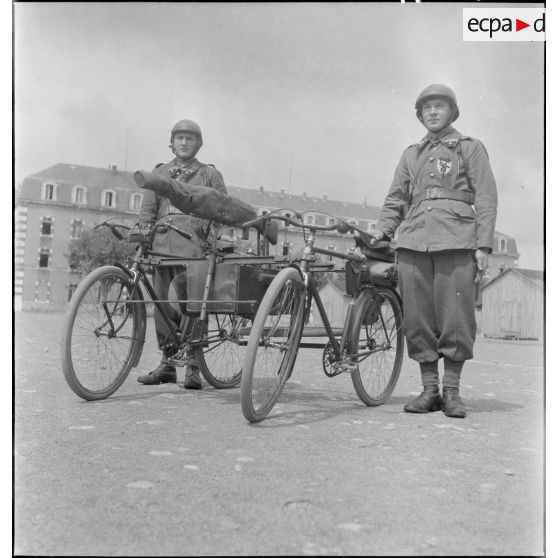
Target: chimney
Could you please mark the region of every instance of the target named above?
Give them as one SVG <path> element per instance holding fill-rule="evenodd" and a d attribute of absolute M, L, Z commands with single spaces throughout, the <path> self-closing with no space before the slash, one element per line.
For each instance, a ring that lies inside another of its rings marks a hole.
<path fill-rule="evenodd" d="M 117 165 L 110 165 L 110 168 L 113 173 L 117 173 Z"/>
<path fill-rule="evenodd" d="M 285 197 L 286 192 L 285 189 L 281 189 L 280 191 L 281 197 Z"/>
<path fill-rule="evenodd" d="M 258 192 L 261 194 L 263 194 L 264 190 L 263 184 L 262 186 L 261 184 L 258 188 Z"/>
<path fill-rule="evenodd" d="M 308 193 L 304 192 L 302 194 L 303 201 L 304 199 L 306 202 L 307 198 L 307 194 Z"/>
<path fill-rule="evenodd" d="M 327 203 L 328 201 L 328 197 L 327 195 L 323 195 L 323 203 Z"/>
<path fill-rule="evenodd" d="M 365 208 L 369 207 L 367 205 L 367 198 L 365 197 L 363 201 L 363 208 L 367 209 Z"/>

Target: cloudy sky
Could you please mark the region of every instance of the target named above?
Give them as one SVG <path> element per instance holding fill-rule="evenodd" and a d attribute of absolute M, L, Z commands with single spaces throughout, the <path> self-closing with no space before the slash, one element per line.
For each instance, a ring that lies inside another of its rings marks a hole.
<path fill-rule="evenodd" d="M 112 164 L 128 170 L 151 169 L 155 163 L 170 160 L 169 131 L 175 120 L 192 118 L 202 126 L 205 144 L 198 157 L 221 170 L 228 185 L 276 190 L 284 188 L 297 193 L 381 205 L 403 148 L 423 137 L 424 130 L 414 115 L 414 102 L 421 89 L 433 82 L 447 83 L 457 92 L 461 115 L 455 126 L 462 132 L 481 139 L 488 150 L 499 189 L 498 230 L 517 238 L 521 267 L 543 269 L 544 136 L 544 51 L 542 42 L 463 42 L 461 9 L 479 4 L 341 3 L 130 3 L 15 3 L 15 181 L 59 162 L 105 167 Z"/>

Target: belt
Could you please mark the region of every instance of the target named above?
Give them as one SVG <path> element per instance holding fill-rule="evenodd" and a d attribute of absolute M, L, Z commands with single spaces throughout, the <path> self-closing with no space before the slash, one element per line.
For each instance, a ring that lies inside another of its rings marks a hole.
<path fill-rule="evenodd" d="M 460 201 L 462 201 L 471 205 L 474 204 L 475 197 L 473 192 L 462 191 L 436 186 L 432 186 L 426 188 L 426 189 L 413 197 L 410 204 L 416 204 L 422 201 L 432 199 L 450 199 Z"/>

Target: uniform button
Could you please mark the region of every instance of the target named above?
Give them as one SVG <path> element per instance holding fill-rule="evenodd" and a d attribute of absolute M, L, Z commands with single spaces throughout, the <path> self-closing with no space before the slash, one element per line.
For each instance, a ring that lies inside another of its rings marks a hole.
<path fill-rule="evenodd" d="M 434 157 L 430 157 L 429 160 L 431 162 L 435 161 L 434 160 Z"/>
<path fill-rule="evenodd" d="M 431 172 L 430 174 L 429 172 L 429 176 L 432 178 L 436 177 L 435 176 L 435 173 Z"/>
<path fill-rule="evenodd" d="M 431 208 L 433 207 L 429 206 L 427 207 L 428 211 L 431 211 L 433 209 Z"/>

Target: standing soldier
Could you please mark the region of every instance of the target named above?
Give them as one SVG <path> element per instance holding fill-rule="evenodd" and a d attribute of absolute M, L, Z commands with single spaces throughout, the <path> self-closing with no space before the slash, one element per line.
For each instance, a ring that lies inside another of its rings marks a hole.
<path fill-rule="evenodd" d="M 419 363 L 424 392 L 403 407 L 406 412 L 425 413 L 442 409 L 448 417 L 465 417 L 466 409 L 459 395 L 460 377 L 464 361 L 472 358 L 476 332 L 475 309 L 475 275 L 484 273 L 488 264 L 488 255 L 492 250 L 497 204 L 496 186 L 486 150 L 480 141 L 461 134 L 451 124 L 460 116 L 454 92 L 446 85 L 432 84 L 422 91 L 415 104 L 416 116 L 428 131 L 423 139 L 405 150 L 398 165 L 373 237 L 378 240 L 392 237 L 398 228 L 397 251 L 399 285 L 402 293 L 408 355 Z M 443 396 L 439 392 L 438 360 L 444 357 Z"/>
<path fill-rule="evenodd" d="M 171 205 L 170 200 L 146 189 L 140 212 L 139 219 L 140 224 L 152 223 L 156 220 L 172 222 L 175 226 L 193 235 L 189 242 L 173 230 L 158 232 L 153 243 L 154 251 L 186 258 L 202 256 L 204 245 L 207 241 L 211 225 L 210 221 L 184 214 Z M 226 188 L 221 173 L 212 166 L 200 162 L 194 157 L 203 144 L 201 128 L 191 120 L 184 119 L 176 123 L 171 130 L 170 146 L 175 156 L 170 163 L 157 165 L 154 172 L 168 176 L 184 183 L 216 189 L 226 194 Z M 160 365 L 148 374 L 138 377 L 139 382 L 148 385 L 177 382 L 175 366 L 166 360 L 169 355 L 165 354 L 165 342 L 169 333 L 167 326 L 160 313 L 155 306 L 154 315 L 158 345 L 163 354 Z M 177 271 L 175 267 L 155 267 L 153 285 L 158 299 L 167 299 L 169 286 Z M 192 348 L 188 348 L 186 353 L 188 358 L 184 387 L 188 389 L 201 389 L 200 371 Z M 165 307 L 178 329 L 180 324 L 180 315 L 166 302 Z"/>

